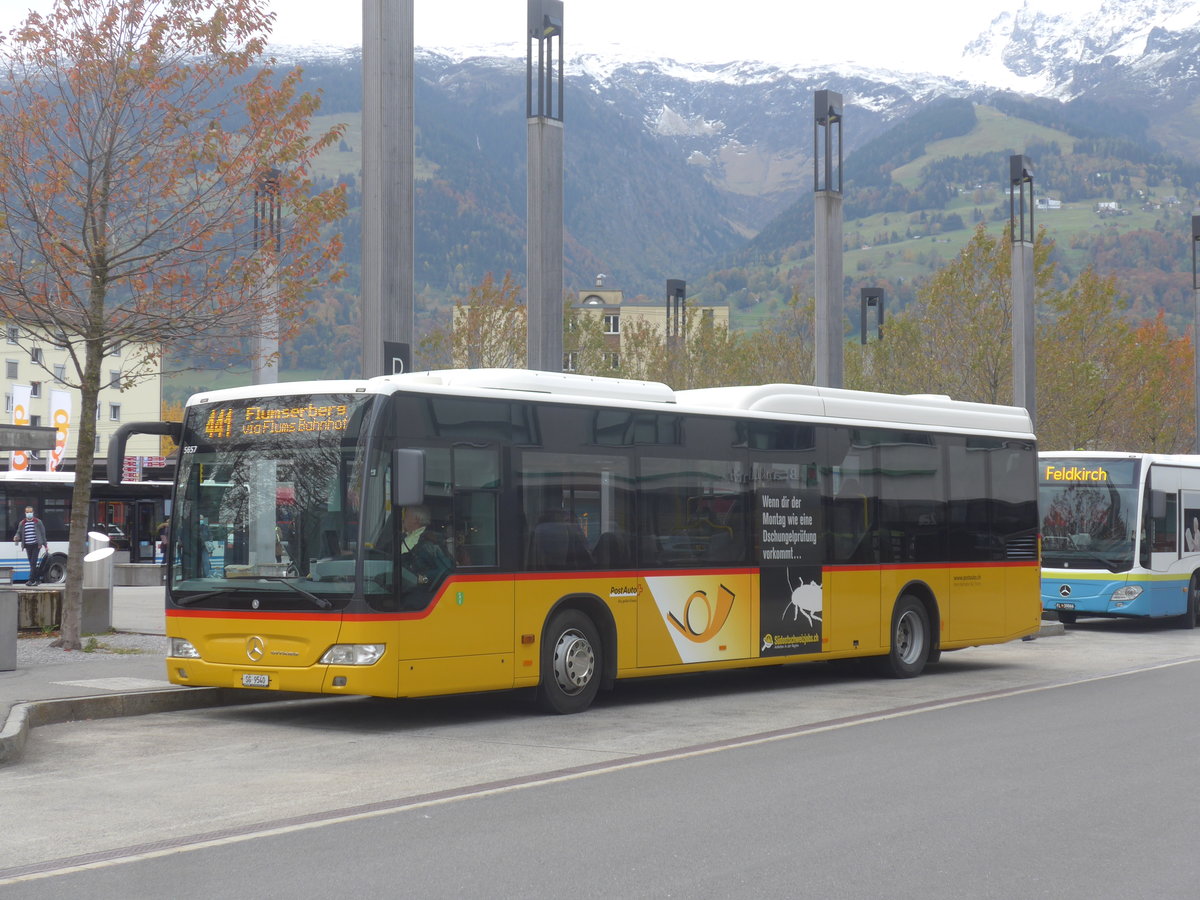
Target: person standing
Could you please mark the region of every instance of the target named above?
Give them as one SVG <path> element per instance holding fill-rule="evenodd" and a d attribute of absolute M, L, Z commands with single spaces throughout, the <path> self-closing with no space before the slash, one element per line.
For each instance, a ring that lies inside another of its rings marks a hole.
<path fill-rule="evenodd" d="M 211 558 L 214 548 L 212 531 L 208 523 L 207 515 L 200 515 L 198 533 L 199 543 L 200 565 L 199 577 L 211 577 Z"/>
<path fill-rule="evenodd" d="M 156 535 L 157 549 L 161 554 L 163 563 L 168 561 L 169 547 L 169 541 L 170 517 L 167 516 L 159 527 Z"/>
<path fill-rule="evenodd" d="M 13 538 L 15 544 L 23 547 L 26 553 L 29 565 L 29 575 L 26 586 L 34 586 L 40 585 L 40 564 L 39 555 L 44 548 L 48 554 L 48 546 L 44 522 L 35 516 L 32 506 L 25 507 L 24 519 L 20 523 Z"/>

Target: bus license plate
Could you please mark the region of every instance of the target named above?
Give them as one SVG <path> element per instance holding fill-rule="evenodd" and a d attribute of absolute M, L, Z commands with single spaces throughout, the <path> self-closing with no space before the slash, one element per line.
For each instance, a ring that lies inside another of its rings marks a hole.
<path fill-rule="evenodd" d="M 1075 610 L 1075 603 L 1071 602 L 1059 602 L 1054 606 L 1058 610 Z"/>
<path fill-rule="evenodd" d="M 269 686 L 269 676 L 265 674 L 255 674 L 247 673 L 242 675 L 242 686 L 247 687 L 265 687 Z"/>

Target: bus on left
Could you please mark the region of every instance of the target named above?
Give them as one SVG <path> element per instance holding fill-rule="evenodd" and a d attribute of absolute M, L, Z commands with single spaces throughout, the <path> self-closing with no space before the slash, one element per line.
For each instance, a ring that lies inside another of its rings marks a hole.
<path fill-rule="evenodd" d="M 72 494 L 75 477 L 74 472 L 0 471 L 0 548 L 0 565 L 13 569 L 13 582 L 26 582 L 30 574 L 26 553 L 11 542 L 28 505 L 46 526 L 49 555 L 40 580 L 44 585 L 64 582 L 66 571 Z M 166 517 L 172 484 L 165 481 L 122 482 L 119 486 L 99 479 L 93 482 L 88 522 L 89 529 L 108 535 L 121 560 L 136 563 L 155 563 L 157 530 Z"/>

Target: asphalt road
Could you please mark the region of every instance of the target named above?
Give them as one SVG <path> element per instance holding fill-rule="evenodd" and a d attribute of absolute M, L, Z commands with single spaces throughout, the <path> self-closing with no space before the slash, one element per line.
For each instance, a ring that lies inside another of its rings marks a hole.
<path fill-rule="evenodd" d="M 6 772 L 0 803 L 21 822 L 0 832 L 0 887 L 9 896 L 319 896 L 327 891 L 409 896 L 732 896 L 752 892 L 768 896 L 1193 896 L 1198 867 L 1189 851 L 1200 822 L 1200 794 L 1193 772 L 1200 743 L 1200 633 L 1134 623 L 1099 622 L 1054 638 L 954 653 L 923 678 L 901 682 L 877 678 L 861 665 L 825 665 L 628 683 L 583 716 L 541 717 L 520 693 L 420 701 L 316 700 L 44 727 L 35 730 L 21 765 Z"/>

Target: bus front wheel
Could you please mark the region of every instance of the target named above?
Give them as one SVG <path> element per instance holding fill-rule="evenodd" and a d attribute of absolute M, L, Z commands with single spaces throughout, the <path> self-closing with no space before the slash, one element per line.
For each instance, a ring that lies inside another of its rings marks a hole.
<path fill-rule="evenodd" d="M 917 676 L 923 671 L 932 647 L 931 633 L 928 614 L 923 604 L 913 595 L 903 595 L 897 602 L 893 612 L 891 632 L 891 648 L 887 655 L 878 659 L 882 673 L 899 678 L 908 678 Z"/>
<path fill-rule="evenodd" d="M 1196 629 L 1200 603 L 1200 579 L 1195 573 L 1191 578 L 1187 589 L 1186 610 L 1180 620 L 1180 625 L 1186 629 Z"/>
<path fill-rule="evenodd" d="M 569 714 L 583 711 L 591 705 L 599 689 L 602 650 L 599 633 L 593 621 L 583 613 L 574 609 L 561 612 L 555 615 L 546 631 L 541 653 L 541 678 L 538 690 L 538 703 L 544 711 L 559 714 Z"/>

